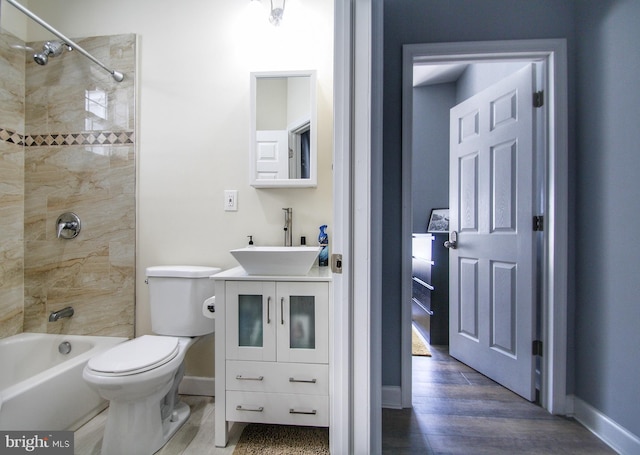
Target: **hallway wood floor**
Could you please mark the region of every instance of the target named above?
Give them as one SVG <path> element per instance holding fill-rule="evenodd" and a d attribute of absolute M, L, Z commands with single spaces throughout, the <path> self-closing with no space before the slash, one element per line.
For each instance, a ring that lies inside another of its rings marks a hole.
<path fill-rule="evenodd" d="M 384 409 L 382 415 L 383 430 L 382 439 L 383 454 L 401 455 L 406 454 L 516 455 L 535 454 L 539 455 L 568 454 L 582 455 L 597 454 L 614 454 L 616 453 L 589 431 L 574 420 L 551 415 L 541 408 L 525 400 L 449 356 L 447 346 L 431 346 L 432 357 L 413 357 L 413 408 L 400 410 Z"/>

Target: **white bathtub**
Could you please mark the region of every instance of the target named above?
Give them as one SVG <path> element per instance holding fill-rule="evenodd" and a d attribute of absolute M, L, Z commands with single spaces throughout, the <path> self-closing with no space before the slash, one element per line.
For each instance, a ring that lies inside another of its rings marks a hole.
<path fill-rule="evenodd" d="M 127 339 L 122 337 L 105 337 L 27 333 L 23 333 L 0 340 L 0 430 L 74 430 L 105 408 L 108 403 L 84 382 L 82 375 L 83 368 L 90 357 Z M 66 355 L 59 353 L 58 348 L 61 343 L 66 341 L 71 344 L 71 351 Z"/>

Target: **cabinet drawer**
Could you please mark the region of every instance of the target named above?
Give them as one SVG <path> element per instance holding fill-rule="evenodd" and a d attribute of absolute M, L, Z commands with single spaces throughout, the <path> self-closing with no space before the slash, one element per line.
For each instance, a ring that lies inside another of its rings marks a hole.
<path fill-rule="evenodd" d="M 226 419 L 230 421 L 315 426 L 325 427 L 329 425 L 329 411 L 328 396 L 292 394 L 230 391 L 226 391 Z"/>
<path fill-rule="evenodd" d="M 432 269 L 433 265 L 431 261 L 423 260 L 424 259 L 412 258 L 412 275 L 422 281 L 431 284 L 432 280 Z"/>
<path fill-rule="evenodd" d="M 263 392 L 296 393 L 318 395 L 328 395 L 329 385 L 328 364 L 308 364 L 242 361 L 226 361 L 226 390 Z"/>
<path fill-rule="evenodd" d="M 433 289 L 429 287 L 418 281 L 414 278 L 412 281 L 412 296 L 413 300 L 418 302 L 426 311 L 431 311 L 431 293 Z"/>

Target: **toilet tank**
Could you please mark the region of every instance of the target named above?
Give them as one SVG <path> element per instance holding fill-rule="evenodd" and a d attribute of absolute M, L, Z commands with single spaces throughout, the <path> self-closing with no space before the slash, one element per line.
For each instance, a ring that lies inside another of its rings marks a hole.
<path fill-rule="evenodd" d="M 214 332 L 215 320 L 203 316 L 203 308 L 204 300 L 215 294 L 215 282 L 208 277 L 222 271 L 218 268 L 198 266 L 154 266 L 146 269 L 146 275 L 149 288 L 151 323 L 152 332 L 159 335 L 182 336 L 190 337 L 208 334 Z"/>

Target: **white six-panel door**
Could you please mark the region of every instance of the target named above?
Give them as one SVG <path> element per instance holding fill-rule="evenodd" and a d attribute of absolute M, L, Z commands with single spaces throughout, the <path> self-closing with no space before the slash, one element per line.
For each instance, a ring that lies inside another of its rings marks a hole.
<path fill-rule="evenodd" d="M 529 400 L 535 399 L 534 362 L 532 347 L 535 331 L 535 284 L 533 215 L 534 167 L 534 136 L 533 93 L 535 89 L 535 72 L 532 64 L 450 109 L 450 241 L 456 236 L 456 248 L 450 248 L 450 354 L 475 369 Z"/>
<path fill-rule="evenodd" d="M 288 134 L 287 130 L 264 130 L 256 132 L 256 179 L 289 179 L 289 161 Z"/>

